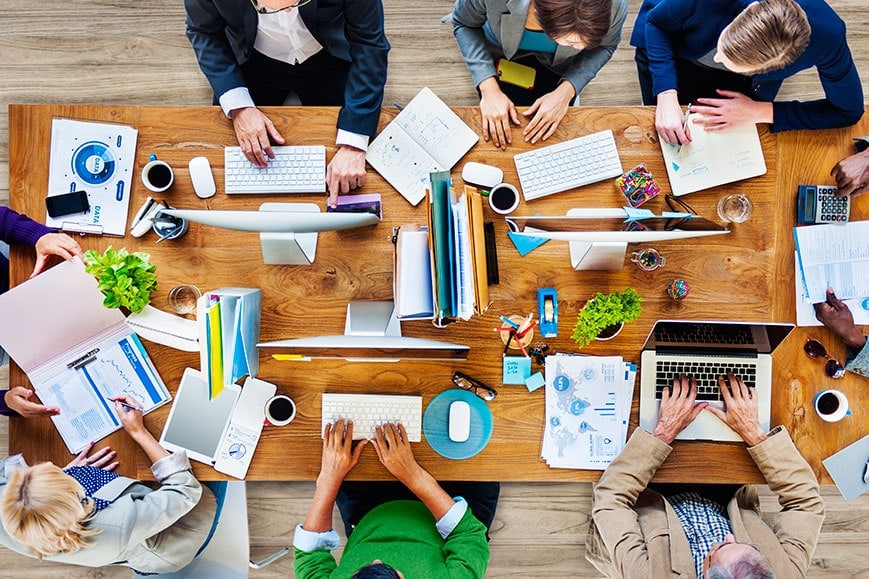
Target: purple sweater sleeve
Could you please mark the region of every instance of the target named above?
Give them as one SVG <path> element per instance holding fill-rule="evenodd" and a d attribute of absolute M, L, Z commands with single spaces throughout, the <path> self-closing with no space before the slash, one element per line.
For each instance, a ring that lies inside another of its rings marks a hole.
<path fill-rule="evenodd" d="M 39 223 L 4 206 L 0 206 L 0 240 L 10 244 L 25 244 L 33 247 L 41 236 L 56 231 Z"/>
<path fill-rule="evenodd" d="M 8 407 L 5 401 L 5 394 L 9 391 L 4 389 L 0 391 L 0 415 L 7 416 L 18 416 L 18 413 Z"/>

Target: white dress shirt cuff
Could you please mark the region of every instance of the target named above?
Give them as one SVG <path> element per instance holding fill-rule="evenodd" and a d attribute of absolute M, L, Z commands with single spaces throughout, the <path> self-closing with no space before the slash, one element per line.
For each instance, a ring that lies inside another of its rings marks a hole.
<path fill-rule="evenodd" d="M 294 547 L 302 551 L 309 553 L 318 550 L 333 550 L 339 546 L 340 540 L 338 535 L 334 529 L 326 532 L 316 532 L 305 530 L 300 523 L 296 526 L 293 543 Z"/>
<path fill-rule="evenodd" d="M 446 514 L 437 521 L 436 527 L 442 538 L 446 540 L 462 519 L 469 505 L 463 497 L 454 497 L 455 503 Z"/>
<path fill-rule="evenodd" d="M 348 145 L 363 151 L 367 152 L 369 140 L 369 136 L 366 135 L 353 133 L 342 129 L 337 130 L 336 145 Z"/>
<path fill-rule="evenodd" d="M 181 450 L 170 454 L 155 461 L 152 465 L 151 470 L 156 481 L 161 483 L 166 479 L 173 475 L 184 471 L 191 470 L 191 466 L 186 451 Z"/>
<path fill-rule="evenodd" d="M 219 102 L 222 109 L 227 118 L 231 118 L 231 111 L 239 108 L 254 107 L 255 105 L 247 87 L 236 87 L 222 94 L 219 98 Z"/>

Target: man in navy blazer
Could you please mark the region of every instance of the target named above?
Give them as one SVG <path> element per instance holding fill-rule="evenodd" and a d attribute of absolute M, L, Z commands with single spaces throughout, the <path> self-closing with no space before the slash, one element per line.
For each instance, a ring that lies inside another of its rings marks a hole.
<path fill-rule="evenodd" d="M 387 56 L 390 46 L 385 34 L 383 6 L 379 0 L 214 0 L 184 0 L 187 17 L 187 35 L 192 44 L 200 66 L 215 94 L 215 104 L 219 103 L 232 123 L 244 154 L 254 164 L 264 167 L 273 155 L 269 139 L 280 145 L 285 141 L 271 121 L 256 106 L 281 106 L 291 90 L 298 95 L 303 105 L 342 106 L 338 119 L 337 152 L 329 163 L 326 177 L 332 204 L 337 195 L 363 185 L 365 177 L 365 153 L 369 140 L 376 132 L 386 82 Z"/>

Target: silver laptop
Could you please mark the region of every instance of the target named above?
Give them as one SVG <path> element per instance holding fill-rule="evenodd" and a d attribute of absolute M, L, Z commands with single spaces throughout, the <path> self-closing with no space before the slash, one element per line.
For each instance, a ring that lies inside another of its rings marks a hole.
<path fill-rule="evenodd" d="M 640 411 L 639 426 L 652 432 L 657 423 L 662 389 L 682 374 L 695 377 L 698 385 L 698 401 L 707 401 L 723 409 L 717 378 L 731 370 L 749 386 L 753 386 L 758 397 L 760 426 L 769 431 L 772 382 L 772 353 L 794 328 L 793 324 L 719 321 L 680 321 L 663 320 L 656 322 L 643 348 L 641 359 Z M 703 410 L 689 426 L 678 435 L 676 439 L 701 440 L 740 441 L 740 436 L 710 412 Z"/>

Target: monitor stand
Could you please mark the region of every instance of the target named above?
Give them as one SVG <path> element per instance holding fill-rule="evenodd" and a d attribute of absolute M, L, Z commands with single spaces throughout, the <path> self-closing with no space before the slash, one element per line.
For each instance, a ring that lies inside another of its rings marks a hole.
<path fill-rule="evenodd" d="M 575 270 L 622 270 L 624 263 L 628 242 L 580 242 L 572 241 L 569 245 L 571 264 Z"/>
<path fill-rule="evenodd" d="M 401 337 L 400 321 L 395 314 L 394 301 L 352 301 L 348 302 L 344 334 L 350 336 L 380 336 Z M 346 358 L 351 362 L 399 362 L 400 358 L 390 359 Z"/>
<path fill-rule="evenodd" d="M 315 258 L 318 234 L 314 232 L 310 233 L 268 233 L 262 232 L 260 236 L 263 260 L 265 264 L 286 265 L 311 265 Z M 272 202 L 261 204 L 259 211 L 303 212 L 319 213 L 320 209 L 316 203 L 283 203 Z"/>

